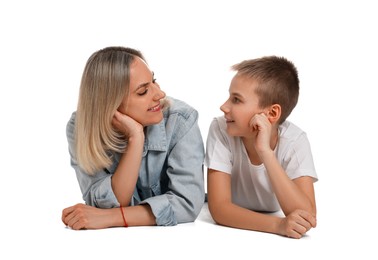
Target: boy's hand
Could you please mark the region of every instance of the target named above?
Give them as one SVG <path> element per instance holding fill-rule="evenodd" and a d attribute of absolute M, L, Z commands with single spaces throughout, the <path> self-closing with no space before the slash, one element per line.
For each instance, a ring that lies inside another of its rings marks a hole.
<path fill-rule="evenodd" d="M 250 121 L 249 126 L 250 126 L 254 141 L 256 150 L 259 154 L 262 153 L 272 150 L 270 146 L 271 130 L 272 126 L 267 117 L 264 113 L 259 113 L 261 114 L 255 114 Z"/>
<path fill-rule="evenodd" d="M 293 238 L 300 238 L 308 231 L 312 228 L 316 227 L 316 219 L 313 215 L 306 211 L 302 210 L 295 210 L 284 218 L 282 220 L 279 225 L 278 230 L 279 228 L 278 233 L 285 236 Z"/>

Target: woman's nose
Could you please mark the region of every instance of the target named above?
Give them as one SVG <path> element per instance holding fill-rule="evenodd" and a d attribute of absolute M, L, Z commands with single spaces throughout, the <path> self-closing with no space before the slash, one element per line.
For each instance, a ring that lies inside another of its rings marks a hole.
<path fill-rule="evenodd" d="M 159 100 L 165 97 L 166 95 L 166 93 L 165 92 L 161 90 L 159 86 L 156 86 L 155 89 L 154 98 L 155 100 Z"/>

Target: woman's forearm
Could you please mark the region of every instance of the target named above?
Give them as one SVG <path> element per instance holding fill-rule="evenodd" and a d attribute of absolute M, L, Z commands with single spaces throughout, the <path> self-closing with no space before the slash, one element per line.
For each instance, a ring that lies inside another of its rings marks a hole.
<path fill-rule="evenodd" d="M 144 135 L 140 135 L 129 139 L 127 148 L 121 158 L 118 166 L 115 172 L 112 177 L 112 188 L 115 195 L 121 206 L 125 206 L 129 205 L 135 188 L 139 172 L 142 157 L 144 141 Z"/>

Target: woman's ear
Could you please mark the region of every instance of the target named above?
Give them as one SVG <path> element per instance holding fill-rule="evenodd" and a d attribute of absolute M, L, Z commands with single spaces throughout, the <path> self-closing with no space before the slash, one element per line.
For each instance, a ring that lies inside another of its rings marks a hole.
<path fill-rule="evenodd" d="M 268 120 L 269 118 L 270 123 L 274 124 L 274 123 L 278 122 L 281 116 L 281 106 L 278 104 L 273 104 L 269 109 L 267 114 Z"/>

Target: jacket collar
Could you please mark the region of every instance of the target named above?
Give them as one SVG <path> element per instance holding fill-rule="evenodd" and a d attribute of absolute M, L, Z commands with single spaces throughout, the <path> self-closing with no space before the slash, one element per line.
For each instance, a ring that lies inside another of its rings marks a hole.
<path fill-rule="evenodd" d="M 147 150 L 163 151 L 167 151 L 167 141 L 165 125 L 165 118 L 163 118 L 163 119 L 160 123 L 146 127 L 146 138 L 144 148 Z"/>

